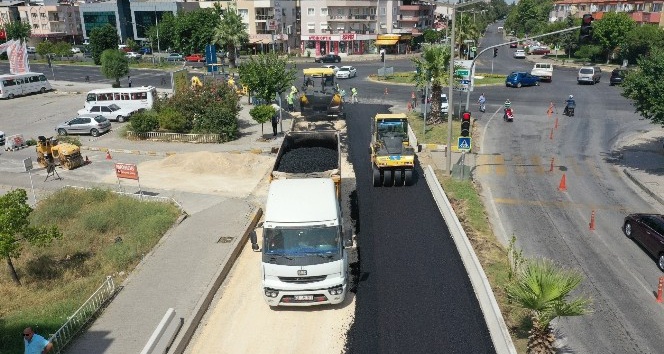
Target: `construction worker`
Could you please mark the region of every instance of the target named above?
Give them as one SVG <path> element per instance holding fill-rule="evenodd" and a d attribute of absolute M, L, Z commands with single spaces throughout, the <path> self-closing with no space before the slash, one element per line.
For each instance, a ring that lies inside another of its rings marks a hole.
<path fill-rule="evenodd" d="M 346 91 L 344 89 L 340 89 L 339 92 L 340 95 L 343 103 L 345 103 Z"/>
<path fill-rule="evenodd" d="M 415 91 L 412 91 L 411 94 L 412 108 L 414 109 L 416 107 L 416 103 L 417 101 Z"/>
<path fill-rule="evenodd" d="M 288 113 L 289 112 L 293 112 L 294 110 L 294 106 L 293 108 L 294 102 L 294 97 L 295 93 L 291 91 L 287 96 Z"/>
<path fill-rule="evenodd" d="M 291 88 L 291 92 L 293 95 L 297 93 L 298 91 L 298 90 L 295 85 L 292 85 Z"/>
<path fill-rule="evenodd" d="M 357 93 L 358 93 L 356 88 L 354 87 L 352 87 L 351 90 L 351 103 L 358 103 Z"/>

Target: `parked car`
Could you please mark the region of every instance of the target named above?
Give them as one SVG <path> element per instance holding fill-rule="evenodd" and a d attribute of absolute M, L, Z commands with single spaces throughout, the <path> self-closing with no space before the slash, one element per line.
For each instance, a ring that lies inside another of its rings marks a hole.
<path fill-rule="evenodd" d="M 355 77 L 356 75 L 356 71 L 358 70 L 352 66 L 342 66 L 336 73 L 336 77 L 339 78 L 348 78 Z"/>
<path fill-rule="evenodd" d="M 612 71 L 609 81 L 610 86 L 616 85 L 620 85 L 628 71 L 628 69 L 624 68 L 617 68 Z"/>
<path fill-rule="evenodd" d="M 326 68 L 328 68 L 333 70 L 335 74 L 339 71 L 340 68 L 338 66 L 334 65 L 324 65 L 321 67 Z"/>
<path fill-rule="evenodd" d="M 36 48 L 34 47 L 29 46 L 28 48 L 27 46 L 27 53 L 30 54 L 36 54 Z"/>
<path fill-rule="evenodd" d="M 164 59 L 167 61 L 181 61 L 183 60 L 183 56 L 181 54 L 177 53 L 171 53 Z"/>
<path fill-rule="evenodd" d="M 135 59 L 137 60 L 142 58 L 142 54 L 141 54 L 137 52 L 127 52 L 126 57 L 129 59 Z"/>
<path fill-rule="evenodd" d="M 539 86 L 540 80 L 539 76 L 534 76 L 529 73 L 525 72 L 512 72 L 506 79 L 505 83 L 506 87 L 515 87 L 519 88 L 523 86 Z"/>
<path fill-rule="evenodd" d="M 601 68 L 596 66 L 594 67 L 581 67 L 578 72 L 577 79 L 578 84 L 587 83 L 594 84 L 600 82 L 601 76 Z"/>
<path fill-rule="evenodd" d="M 114 120 L 121 123 L 127 120 L 134 112 L 134 110 L 126 109 L 121 108 L 115 104 L 111 104 L 109 105 L 96 105 L 92 106 L 88 109 L 85 108 L 78 111 L 78 114 L 81 115 L 88 114 L 101 115 L 109 120 Z"/>
<path fill-rule="evenodd" d="M 142 47 L 144 48 L 140 48 L 138 52 L 144 55 L 152 54 L 152 49 L 149 47 Z"/>
<path fill-rule="evenodd" d="M 518 49 L 513 53 L 513 57 L 519 59 L 525 59 L 526 57 L 526 55 L 524 50 Z"/>
<path fill-rule="evenodd" d="M 546 55 L 550 53 L 550 49 L 546 47 L 541 46 L 539 47 L 535 46 L 537 47 L 531 47 L 529 50 L 529 54 L 536 55 Z"/>
<path fill-rule="evenodd" d="M 445 113 L 446 114 L 448 113 L 449 105 L 448 101 L 447 96 L 446 94 L 441 94 L 441 113 Z"/>
<path fill-rule="evenodd" d="M 58 135 L 79 134 L 89 134 L 96 138 L 99 135 L 109 131 L 111 127 L 111 122 L 106 118 L 100 115 L 92 114 L 82 114 L 68 121 L 66 121 L 58 125 L 55 129 Z"/>
<path fill-rule="evenodd" d="M 652 256 L 656 258 L 658 268 L 664 272 L 664 215 L 658 214 L 635 213 L 625 217 L 623 227 L 623 232 L 627 237 L 636 241 Z"/>
<path fill-rule="evenodd" d="M 518 43 L 516 38 L 510 38 L 509 41 L 511 42 L 509 46 L 511 47 L 509 48 L 517 48 L 518 44 Z"/>
<path fill-rule="evenodd" d="M 183 59 L 188 62 L 205 62 L 205 56 L 202 54 L 190 54 Z"/>
<path fill-rule="evenodd" d="M 75 54 L 81 53 L 81 49 L 77 47 L 72 47 L 71 50 L 72 53 Z"/>
<path fill-rule="evenodd" d="M 326 54 L 328 55 L 321 56 L 314 59 L 316 63 L 339 63 L 342 61 L 341 60 L 340 56 L 333 54 Z"/>

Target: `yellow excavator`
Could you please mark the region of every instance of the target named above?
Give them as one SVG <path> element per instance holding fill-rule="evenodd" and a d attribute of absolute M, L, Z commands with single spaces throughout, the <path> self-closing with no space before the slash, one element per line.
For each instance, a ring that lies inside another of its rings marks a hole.
<path fill-rule="evenodd" d="M 372 122 L 372 138 L 369 151 L 371 155 L 373 186 L 411 186 L 414 182 L 413 174 L 415 162 L 415 151 L 414 147 L 410 145 L 408 123 L 407 115 L 402 113 L 400 114 L 376 114 Z"/>
<path fill-rule="evenodd" d="M 39 135 L 36 147 L 37 157 L 38 164 L 42 167 L 48 167 L 49 164 L 60 165 L 65 169 L 70 170 L 83 165 L 84 162 L 78 146 L 68 143 L 59 143 L 58 140 L 51 137 L 47 138 Z"/>

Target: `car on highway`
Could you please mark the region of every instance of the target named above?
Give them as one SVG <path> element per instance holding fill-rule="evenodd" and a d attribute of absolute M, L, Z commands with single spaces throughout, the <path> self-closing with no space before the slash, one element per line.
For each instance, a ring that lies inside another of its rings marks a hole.
<path fill-rule="evenodd" d="M 509 41 L 511 42 L 509 46 L 511 48 L 517 48 L 518 44 L 517 39 L 515 38 L 510 38 Z"/>
<path fill-rule="evenodd" d="M 334 65 L 324 65 L 321 67 L 326 68 L 328 68 L 333 70 L 335 74 L 339 71 L 340 68 L 338 66 Z"/>
<path fill-rule="evenodd" d="M 137 60 L 142 58 L 142 54 L 135 52 L 131 51 L 126 53 L 126 57 L 129 59 L 135 59 Z"/>
<path fill-rule="evenodd" d="M 135 110 L 124 108 L 122 108 L 115 104 L 110 104 L 108 105 L 94 105 L 89 108 L 84 108 L 78 111 L 78 114 L 81 115 L 88 114 L 101 115 L 108 119 L 108 120 L 120 122 L 121 123 L 127 120 L 135 111 Z"/>
<path fill-rule="evenodd" d="M 531 47 L 529 50 L 529 54 L 534 55 L 546 55 L 550 53 L 550 49 L 546 47 L 542 46 L 534 46 L 536 47 Z"/>
<path fill-rule="evenodd" d="M 650 255 L 656 258 L 658 267 L 664 272 L 664 215 L 658 214 L 636 213 L 625 216 L 623 227 L 624 234 L 629 238 L 634 240 L 640 244 Z"/>
<path fill-rule="evenodd" d="M 111 130 L 111 122 L 106 118 L 101 115 L 93 114 L 82 114 L 70 120 L 57 125 L 55 129 L 58 134 L 62 136 L 70 134 L 89 134 L 95 137 Z"/>
<path fill-rule="evenodd" d="M 205 60 L 205 56 L 202 54 L 191 54 L 187 56 L 184 57 L 185 61 L 190 62 L 204 62 Z"/>
<path fill-rule="evenodd" d="M 513 53 L 513 57 L 519 59 L 525 59 L 526 57 L 526 55 L 524 50 L 518 49 Z"/>
<path fill-rule="evenodd" d="M 585 66 L 580 68 L 577 77 L 577 83 L 580 84 L 589 83 L 593 85 L 600 82 L 601 76 L 601 68 L 597 66 Z"/>
<path fill-rule="evenodd" d="M 624 78 L 628 71 L 628 69 L 624 68 L 617 68 L 612 71 L 609 81 L 610 86 L 619 85 L 621 84 Z"/>
<path fill-rule="evenodd" d="M 169 55 L 165 57 L 165 60 L 168 61 L 181 61 L 183 60 L 183 56 L 181 54 L 177 53 L 170 53 Z"/>
<path fill-rule="evenodd" d="M 337 78 L 348 78 L 355 77 L 357 72 L 356 68 L 352 66 L 342 66 L 335 74 Z"/>
<path fill-rule="evenodd" d="M 328 54 L 323 56 L 317 57 L 313 60 L 317 63 L 339 63 L 342 61 L 341 60 L 340 56 L 333 54 Z"/>
<path fill-rule="evenodd" d="M 540 80 L 539 76 L 534 76 L 529 73 L 525 72 L 513 72 L 507 76 L 505 83 L 506 87 L 515 87 L 519 88 L 523 86 L 539 86 Z"/>

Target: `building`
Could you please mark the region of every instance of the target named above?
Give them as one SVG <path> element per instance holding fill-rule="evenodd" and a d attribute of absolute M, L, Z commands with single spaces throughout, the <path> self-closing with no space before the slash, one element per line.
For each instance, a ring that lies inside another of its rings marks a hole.
<path fill-rule="evenodd" d="M 645 2 L 641 0 L 626 0 L 628 1 L 608 0 L 562 0 L 554 2 L 554 7 L 550 15 L 551 22 L 564 20 L 569 16 L 580 18 L 585 14 L 591 14 L 597 20 L 601 19 L 606 12 L 624 12 L 629 14 L 631 18 L 640 24 L 654 24 L 661 27 L 664 26 L 662 16 L 663 2 Z"/>
<path fill-rule="evenodd" d="M 81 42 L 81 23 L 78 8 L 73 2 L 62 0 L 45 0 L 41 2 L 30 3 L 26 1 L 0 2 L 0 26 L 16 21 L 21 21 L 29 23 L 31 28 L 32 34 L 30 42 L 34 45 L 40 41 L 47 39 L 56 41 L 65 40 L 75 44 Z"/>

